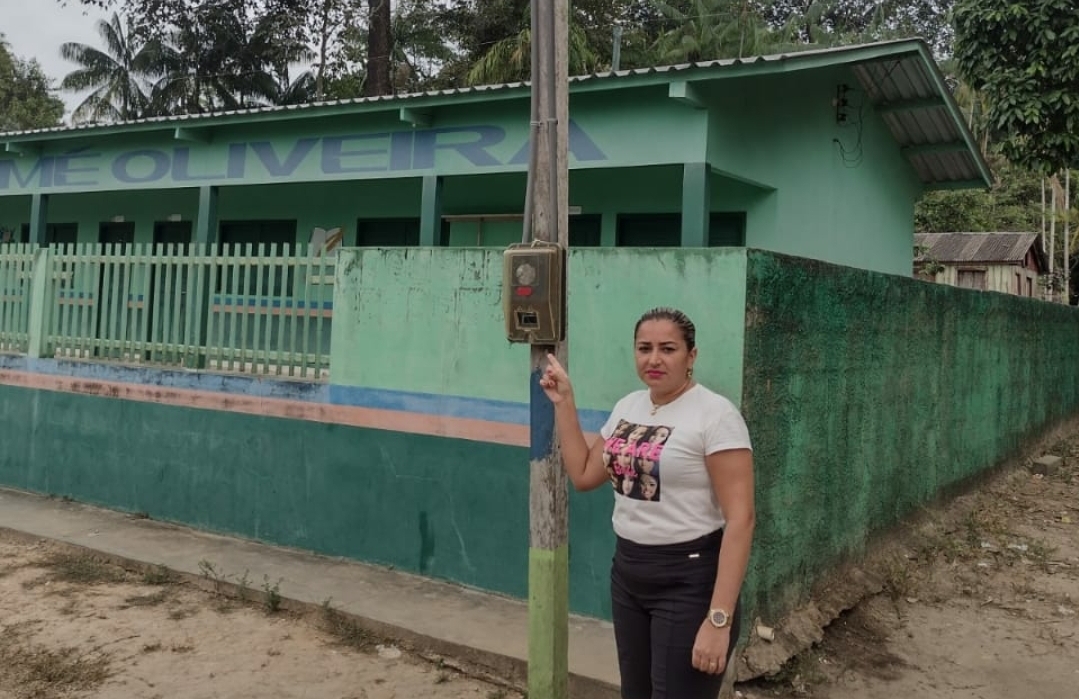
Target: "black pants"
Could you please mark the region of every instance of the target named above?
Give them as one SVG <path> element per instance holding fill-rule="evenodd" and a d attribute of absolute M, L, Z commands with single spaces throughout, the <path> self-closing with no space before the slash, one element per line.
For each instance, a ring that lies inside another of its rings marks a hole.
<path fill-rule="evenodd" d="M 621 678 L 622 699 L 716 699 L 724 677 L 701 672 L 692 667 L 692 650 L 698 632 L 708 613 L 715 582 L 722 530 L 693 541 L 665 546 L 647 546 L 618 538 L 611 573 L 613 618 Z M 732 624 L 728 666 L 739 634 L 740 612 L 736 607 Z"/>

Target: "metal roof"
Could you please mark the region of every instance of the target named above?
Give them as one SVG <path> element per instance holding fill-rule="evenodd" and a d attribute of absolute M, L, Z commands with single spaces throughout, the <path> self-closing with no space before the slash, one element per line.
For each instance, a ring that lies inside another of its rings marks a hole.
<path fill-rule="evenodd" d="M 930 257 L 942 263 L 1023 263 L 1031 247 L 1035 246 L 1039 258 L 1043 257 L 1039 234 L 1024 232 L 991 232 L 983 233 L 949 232 L 947 233 L 920 233 L 915 235 L 915 244 L 926 249 L 924 253 L 918 256 L 918 261 Z"/>
<path fill-rule="evenodd" d="M 569 78 L 571 92 L 630 87 L 636 85 L 746 77 L 848 64 L 923 183 L 933 186 L 958 187 L 989 186 L 992 181 L 991 174 L 926 44 L 920 40 L 900 40 L 888 42 L 811 50 L 738 59 L 729 59 L 588 74 Z M 463 99 L 476 100 L 513 98 L 529 89 L 528 81 L 383 96 L 308 103 L 300 105 L 259 107 L 225 112 L 158 117 L 108 124 L 82 124 L 0 134 L 0 140 L 11 142 L 42 140 L 79 134 L 95 135 L 140 128 L 185 128 L 259 117 L 298 118 L 350 111 L 406 108 L 453 103 Z"/>

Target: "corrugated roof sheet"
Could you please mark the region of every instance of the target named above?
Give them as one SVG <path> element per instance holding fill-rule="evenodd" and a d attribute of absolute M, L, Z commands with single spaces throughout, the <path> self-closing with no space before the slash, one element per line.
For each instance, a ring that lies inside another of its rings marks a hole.
<path fill-rule="evenodd" d="M 788 62 L 794 67 L 811 59 L 832 58 L 836 64 L 851 63 L 854 73 L 873 104 L 890 106 L 882 117 L 901 148 L 912 149 L 904 154 L 923 182 L 928 184 L 961 183 L 968 185 L 979 182 L 988 185 L 989 171 L 956 107 L 924 42 L 917 40 L 900 40 L 874 44 L 838 47 L 737 59 L 729 59 L 596 73 L 570 77 L 571 86 L 601 81 L 618 81 L 649 76 L 708 79 L 710 73 L 721 78 L 723 72 L 736 67 L 769 69 Z M 419 100 L 491 93 L 504 93 L 529 88 L 528 81 L 387 96 L 318 102 L 286 106 L 271 106 L 217 113 L 158 117 L 108 124 L 83 124 L 0 134 L 18 138 L 35 135 L 48 135 L 145 124 L 184 125 L 238 116 L 318 111 L 344 105 L 369 105 L 383 103 L 404 106 Z M 879 51 L 870 58 L 860 57 L 866 51 Z"/>
<path fill-rule="evenodd" d="M 982 263 L 1022 263 L 1031 247 L 1039 243 L 1040 239 L 1038 233 L 1014 232 L 996 232 L 980 233 L 951 232 L 947 233 L 920 233 L 915 235 L 915 245 L 926 248 L 925 254 L 918 257 L 919 260 L 929 257 L 943 263 L 977 262 Z M 1040 244 L 1036 252 L 1040 253 Z"/>

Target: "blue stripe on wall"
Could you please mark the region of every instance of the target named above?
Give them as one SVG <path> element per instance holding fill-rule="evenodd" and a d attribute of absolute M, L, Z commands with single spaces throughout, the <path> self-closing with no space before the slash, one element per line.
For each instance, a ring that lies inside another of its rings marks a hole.
<path fill-rule="evenodd" d="M 299 381 L 285 381 L 268 378 L 165 369 L 154 367 L 135 367 L 100 363 L 31 358 L 15 355 L 0 355 L 0 369 L 117 382 L 160 386 L 169 388 L 211 391 L 243 395 L 400 411 L 522 425 L 530 424 L 530 409 L 528 404 L 489 399 L 361 387 L 354 387 Z M 608 411 L 580 410 L 581 427 L 587 432 L 598 432 L 608 416 Z"/>

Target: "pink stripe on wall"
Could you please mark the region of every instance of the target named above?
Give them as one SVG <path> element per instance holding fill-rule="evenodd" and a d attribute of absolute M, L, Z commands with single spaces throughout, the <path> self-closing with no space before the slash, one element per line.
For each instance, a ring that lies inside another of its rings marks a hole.
<path fill-rule="evenodd" d="M 217 410 L 264 416 L 329 423 L 399 432 L 437 436 L 518 446 L 529 446 L 529 429 L 526 425 L 381 409 L 252 396 L 224 392 L 169 388 L 153 385 L 103 381 L 28 372 L 0 370 L 0 385 L 178 406 L 197 409 Z"/>

